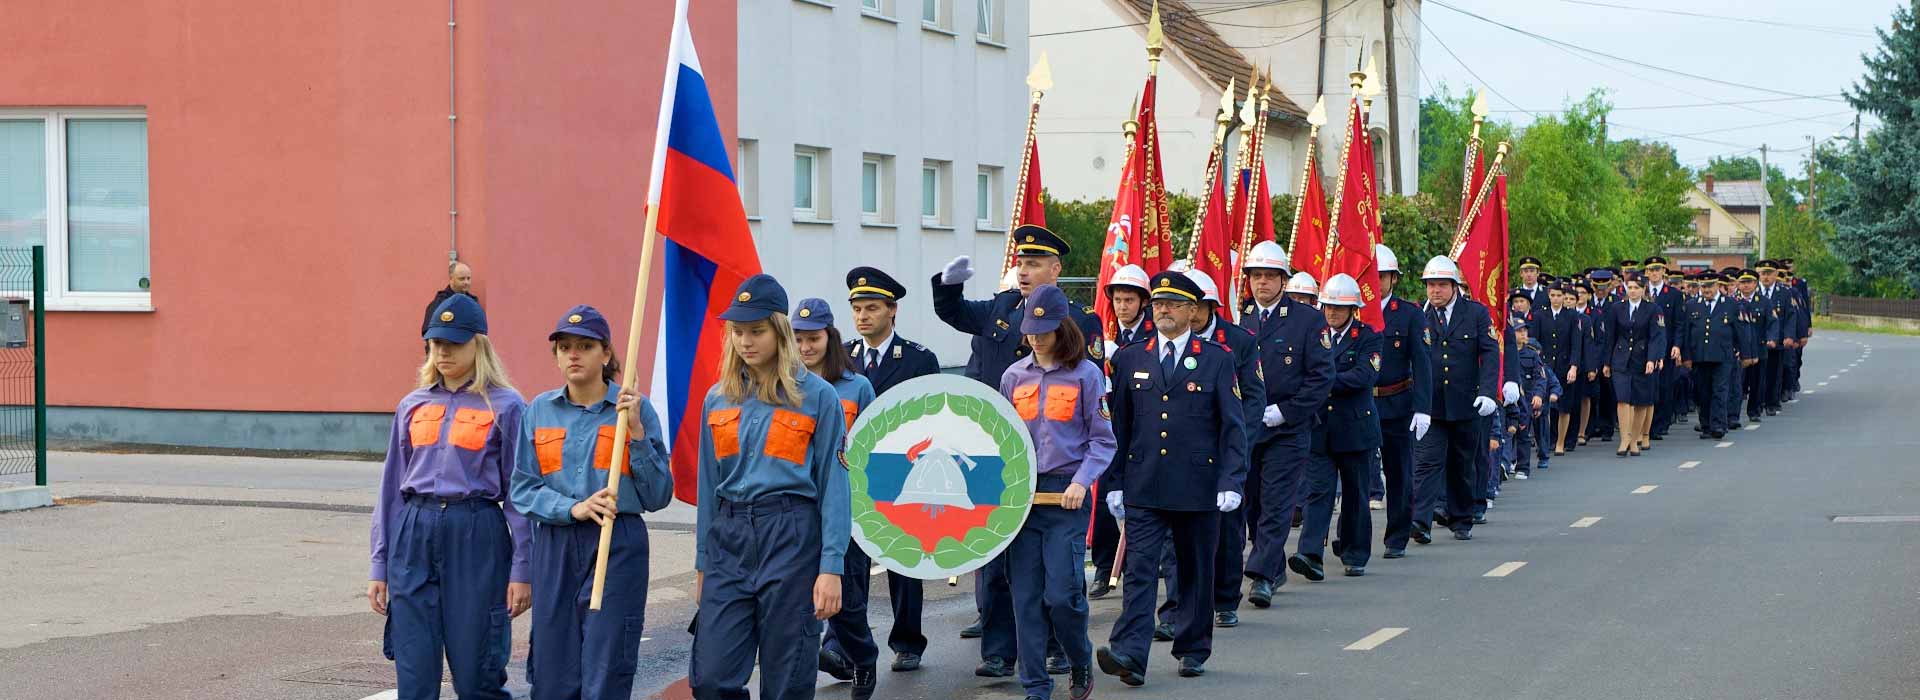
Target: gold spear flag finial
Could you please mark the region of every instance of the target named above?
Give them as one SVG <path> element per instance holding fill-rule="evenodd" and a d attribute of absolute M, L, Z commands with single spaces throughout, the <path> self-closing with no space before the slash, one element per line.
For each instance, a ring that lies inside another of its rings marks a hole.
<path fill-rule="evenodd" d="M 1041 94 L 1050 89 L 1054 85 L 1046 52 L 1042 51 L 1025 82 L 1036 95 Z"/>
<path fill-rule="evenodd" d="M 1384 91 L 1384 83 L 1378 71 L 1375 57 L 1369 56 L 1364 72 L 1365 78 L 1362 94 L 1370 98 L 1379 95 Z"/>
<path fill-rule="evenodd" d="M 1123 133 L 1127 140 L 1130 148 L 1133 139 L 1139 127 L 1139 122 L 1136 120 L 1139 112 L 1139 97 L 1137 92 L 1133 99 L 1132 106 L 1127 114 L 1127 118 L 1122 123 Z"/>
<path fill-rule="evenodd" d="M 1317 98 L 1317 99 L 1307 118 L 1309 123 L 1314 126 L 1324 126 L 1327 122 L 1327 118 L 1324 95 Z"/>
<path fill-rule="evenodd" d="M 1486 97 L 1486 90 L 1483 88 L 1476 92 L 1475 96 L 1472 102 L 1471 110 L 1476 121 L 1484 119 L 1490 112 L 1489 106 Z"/>
<path fill-rule="evenodd" d="M 1239 117 L 1242 123 L 1250 126 L 1255 124 L 1259 112 L 1258 101 L 1258 89 L 1260 83 L 1257 68 L 1250 78 L 1245 100 L 1239 113 Z"/>
<path fill-rule="evenodd" d="M 1164 38 L 1157 0 L 1153 3 L 1147 26 L 1146 46 L 1150 59 L 1157 60 L 1163 48 Z"/>
<path fill-rule="evenodd" d="M 1229 84 L 1222 94 L 1217 119 L 1222 124 L 1230 121 L 1234 112 L 1234 98 L 1237 91 L 1237 78 L 1230 78 Z"/>

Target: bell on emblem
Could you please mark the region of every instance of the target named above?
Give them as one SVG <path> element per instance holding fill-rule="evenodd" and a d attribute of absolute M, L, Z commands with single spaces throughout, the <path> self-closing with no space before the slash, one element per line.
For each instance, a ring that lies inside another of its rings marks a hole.
<path fill-rule="evenodd" d="M 971 510 L 974 505 L 968 495 L 967 484 L 963 468 L 970 471 L 977 465 L 969 456 L 944 447 L 931 447 L 932 438 L 927 438 L 907 450 L 907 458 L 912 465 L 900 494 L 893 501 L 896 505 L 919 504 L 929 511 L 951 506 Z"/>

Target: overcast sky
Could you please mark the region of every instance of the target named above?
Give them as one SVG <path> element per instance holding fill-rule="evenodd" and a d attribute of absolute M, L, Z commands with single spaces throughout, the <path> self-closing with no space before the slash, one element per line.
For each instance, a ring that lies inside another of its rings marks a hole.
<path fill-rule="evenodd" d="M 1468 85 L 1489 84 L 1494 115 L 1523 124 L 1534 118 L 1524 111 L 1560 110 L 1568 98 L 1584 96 L 1593 87 L 1607 87 L 1617 110 L 1609 121 L 1613 138 L 1644 137 L 1673 143 L 1684 165 L 1701 166 L 1711 157 L 1753 151 L 1765 142 L 1773 153 L 1769 161 L 1788 168 L 1803 162 L 1808 135 L 1821 139 L 1852 130 L 1852 110 L 1837 94 L 1850 87 L 1863 71 L 1861 56 L 1879 45 L 1872 29 L 1887 26 L 1898 0 L 1826 0 L 1812 3 L 1781 0 L 1706 0 L 1686 3 L 1655 0 L 1426 0 L 1420 3 L 1423 15 L 1423 95 L 1442 82 L 1458 93 Z M 1450 9 L 1462 10 L 1564 43 L 1556 46 Z M 1633 109 L 1714 102 L 1748 104 L 1661 109 Z M 1638 65 L 1583 52 L 1566 44 L 1647 64 Z M 1747 21 L 1670 14 L 1675 12 L 1741 18 Z"/>

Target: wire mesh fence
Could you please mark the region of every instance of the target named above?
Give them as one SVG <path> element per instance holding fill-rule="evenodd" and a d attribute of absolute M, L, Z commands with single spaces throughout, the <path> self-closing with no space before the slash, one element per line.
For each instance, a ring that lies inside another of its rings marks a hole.
<path fill-rule="evenodd" d="M 45 411 L 44 350 L 40 345 L 40 334 L 44 326 L 44 249 L 35 248 L 0 248 L 0 481 L 10 481 L 29 474 L 39 484 L 45 485 Z"/>

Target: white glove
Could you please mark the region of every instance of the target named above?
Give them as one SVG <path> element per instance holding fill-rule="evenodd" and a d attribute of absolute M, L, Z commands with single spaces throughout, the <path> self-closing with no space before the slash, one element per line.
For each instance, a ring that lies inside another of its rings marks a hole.
<path fill-rule="evenodd" d="M 1504 384 L 1502 390 L 1502 401 L 1503 405 L 1510 405 L 1518 401 L 1520 394 L 1520 390 L 1518 384 L 1510 381 Z"/>
<path fill-rule="evenodd" d="M 1263 414 L 1262 423 L 1268 427 L 1278 427 L 1284 422 L 1282 414 L 1276 405 L 1269 405 L 1265 407 Z"/>
<path fill-rule="evenodd" d="M 1123 492 L 1118 490 L 1109 492 L 1106 496 L 1106 502 L 1109 510 L 1114 517 L 1118 519 L 1124 519 Z"/>
<path fill-rule="evenodd" d="M 1431 418 L 1429 414 L 1423 413 L 1414 413 L 1411 422 L 1410 429 L 1414 436 L 1415 441 L 1422 440 L 1429 430 L 1431 425 Z"/>
<path fill-rule="evenodd" d="M 1478 414 L 1483 417 L 1493 415 L 1498 408 L 1498 404 L 1490 397 L 1480 396 L 1475 399 L 1473 405 Z"/>
<path fill-rule="evenodd" d="M 1220 512 L 1232 512 L 1240 506 L 1242 501 L 1242 497 L 1239 493 L 1229 491 L 1225 492 L 1218 492 L 1216 501 L 1217 507 Z"/>
<path fill-rule="evenodd" d="M 944 267 L 941 274 L 941 283 L 948 285 L 964 283 L 971 278 L 974 274 L 970 266 L 970 257 L 963 255 L 955 258 Z"/>

